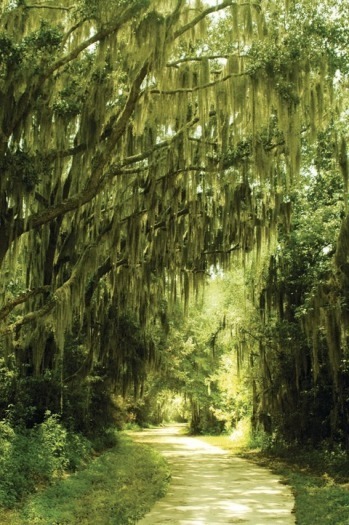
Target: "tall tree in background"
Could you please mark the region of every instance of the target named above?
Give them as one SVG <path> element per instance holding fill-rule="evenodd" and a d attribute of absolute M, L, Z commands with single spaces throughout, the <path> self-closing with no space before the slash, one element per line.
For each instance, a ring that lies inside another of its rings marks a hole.
<path fill-rule="evenodd" d="M 288 233 L 280 232 L 278 246 L 269 260 L 258 299 L 260 308 L 259 345 L 260 363 L 259 413 L 269 414 L 274 422 L 274 430 L 278 430 L 289 441 L 309 441 L 316 443 L 325 440 L 340 441 L 348 445 L 347 436 L 349 408 L 347 400 L 349 383 L 348 368 L 348 295 L 346 281 L 347 270 L 343 260 L 347 257 L 349 245 L 345 236 L 347 222 L 344 183 L 340 168 L 333 160 L 333 128 L 319 135 L 316 148 L 310 152 L 311 170 L 303 173 L 305 187 L 303 191 L 296 190 L 292 195 L 293 209 L 292 227 Z"/>
<path fill-rule="evenodd" d="M 0 169 L 1 349 L 6 368 L 11 366 L 13 355 L 28 376 L 42 377 L 50 371 L 59 371 L 63 396 L 68 381 L 83 380 L 95 366 L 102 368 L 111 383 L 142 383 L 145 363 L 155 360 L 154 347 L 148 337 L 136 338 L 129 349 L 128 336 L 155 319 L 166 321 L 164 299 L 188 298 L 212 265 L 228 266 L 233 252 L 260 252 L 261 246 L 275 238 L 278 224 L 290 225 L 290 191 L 299 179 L 302 141 L 313 141 L 319 131 L 342 115 L 339 70 L 345 75 L 345 7 L 322 2 L 321 9 L 309 3 L 224 1 L 213 6 L 200 1 L 112 0 L 32 3 L 2 1 L 0 44 Z M 334 140 L 347 185 L 346 132 L 339 129 Z M 66 369 L 72 354 L 67 347 L 80 347 L 79 360 Z"/>

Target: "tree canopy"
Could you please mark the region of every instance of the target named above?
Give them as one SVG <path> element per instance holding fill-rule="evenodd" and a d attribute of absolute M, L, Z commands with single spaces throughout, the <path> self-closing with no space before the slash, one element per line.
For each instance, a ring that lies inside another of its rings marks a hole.
<path fill-rule="evenodd" d="M 281 1 L 119 0 L 44 1 L 4 0 L 1 5 L 0 58 L 0 262 L 1 266 L 0 313 L 1 354 L 8 369 L 15 362 L 26 376 L 44 377 L 48 372 L 58 374 L 61 386 L 87 377 L 92 370 L 102 370 L 107 380 L 124 388 L 133 381 L 137 389 L 144 379 L 146 363 L 157 363 L 158 331 L 168 325 L 168 303 L 181 299 L 185 304 L 214 267 L 224 269 L 243 264 L 250 253 L 258 263 L 267 249 L 274 249 L 280 234 L 289 235 L 295 190 L 304 192 L 304 169 L 327 170 L 326 161 L 314 152 L 331 128 L 329 158 L 341 175 L 344 219 L 336 255 L 340 286 L 347 286 L 348 174 L 345 82 L 348 74 L 348 37 L 345 27 L 349 7 L 340 2 Z M 329 345 L 336 339 L 338 320 L 345 312 L 341 306 L 336 317 L 328 317 Z M 336 351 L 330 352 L 332 367 L 339 367 Z M 267 286 L 266 301 L 272 304 L 271 288 Z"/>

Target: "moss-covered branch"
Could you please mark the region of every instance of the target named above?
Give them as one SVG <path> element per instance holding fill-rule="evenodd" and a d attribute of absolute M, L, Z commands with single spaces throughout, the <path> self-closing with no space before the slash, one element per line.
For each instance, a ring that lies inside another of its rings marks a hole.
<path fill-rule="evenodd" d="M 58 10 L 69 11 L 73 9 L 73 6 L 65 7 L 67 6 L 55 6 L 47 4 L 25 4 L 25 9 L 45 9 Z"/>
<path fill-rule="evenodd" d="M 226 82 L 232 78 L 236 78 L 241 77 L 248 75 L 247 71 L 240 73 L 233 73 L 223 76 L 223 77 L 201 85 L 194 86 L 190 88 L 182 88 L 182 87 L 170 90 L 153 88 L 148 91 L 152 94 L 163 95 L 172 95 L 184 93 L 194 93 L 212 87 L 216 86 L 222 83 Z"/>
<path fill-rule="evenodd" d="M 14 309 L 17 306 L 24 303 L 31 298 L 40 294 L 44 294 L 50 291 L 50 286 L 45 286 L 40 288 L 24 292 L 18 296 L 11 300 L 11 298 L 0 310 L 0 320 L 5 319 Z"/>

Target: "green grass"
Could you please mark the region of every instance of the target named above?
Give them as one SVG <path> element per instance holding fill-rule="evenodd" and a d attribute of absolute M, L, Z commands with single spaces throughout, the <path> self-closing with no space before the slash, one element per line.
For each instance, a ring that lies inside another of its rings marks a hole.
<path fill-rule="evenodd" d="M 281 479 L 291 486 L 295 497 L 295 513 L 297 525 L 349 525 L 349 458 L 343 454 L 333 454 L 317 451 L 286 451 L 272 454 L 258 450 L 248 450 L 241 442 L 237 443 L 228 436 L 202 436 L 201 439 L 208 443 L 224 448 L 234 454 L 240 454 L 248 459 L 271 469 L 279 475 Z"/>
<path fill-rule="evenodd" d="M 260 452 L 255 455 L 255 460 L 267 466 L 283 477 L 292 488 L 295 498 L 295 512 L 297 520 L 297 525 L 312 525 L 316 523 L 323 525 L 349 525 L 349 457 L 339 452 L 331 454 L 325 451 L 312 451 L 286 450 L 275 453 L 264 453 Z"/>
<path fill-rule="evenodd" d="M 169 471 L 164 459 L 152 449 L 144 445 L 134 443 L 125 436 L 121 436 L 116 447 L 102 454 L 91 462 L 86 468 L 59 481 L 31 496 L 18 509 L 1 514 L 0 523 L 6 525 L 129 525 L 136 523 L 151 507 L 155 501 L 165 493 L 169 475 Z"/>
<path fill-rule="evenodd" d="M 284 476 L 288 483 L 292 486 L 295 496 L 296 505 L 295 510 L 298 525 L 313 525 L 317 523 L 324 525 L 349 525 L 349 491 L 325 476 L 322 478 L 300 472 L 291 471 L 286 468 L 281 468 L 277 471 Z"/>

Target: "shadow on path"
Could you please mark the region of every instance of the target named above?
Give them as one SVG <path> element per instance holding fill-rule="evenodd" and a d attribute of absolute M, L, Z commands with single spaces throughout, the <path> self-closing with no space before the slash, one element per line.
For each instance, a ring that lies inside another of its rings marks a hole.
<path fill-rule="evenodd" d="M 209 525 L 228 524 L 261 525 L 295 525 L 295 519 L 292 513 L 294 501 L 290 488 L 282 484 L 278 478 L 268 470 L 257 466 L 241 458 L 232 456 L 222 449 L 205 443 L 194 437 L 183 436 L 179 434 L 181 426 L 175 426 L 132 433 L 132 438 L 136 441 L 152 445 L 166 457 L 171 469 L 171 481 L 166 496 L 157 502 L 146 516 L 137 523 L 141 525 L 165 525 L 169 524 L 186 525 Z"/>

